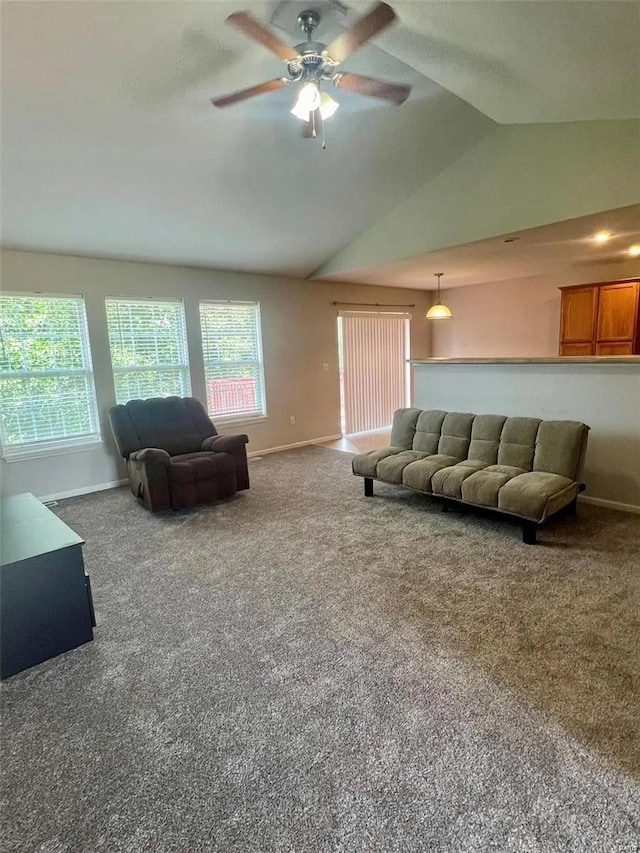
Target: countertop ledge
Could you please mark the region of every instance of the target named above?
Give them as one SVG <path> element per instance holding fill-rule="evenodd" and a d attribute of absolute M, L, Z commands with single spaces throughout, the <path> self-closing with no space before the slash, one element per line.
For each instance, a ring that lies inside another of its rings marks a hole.
<path fill-rule="evenodd" d="M 558 357 L 519 358 L 445 358 L 411 359 L 407 362 L 413 365 L 426 364 L 565 364 L 631 364 L 640 365 L 640 355 L 634 356 L 601 356 L 579 357 L 572 356 Z"/>

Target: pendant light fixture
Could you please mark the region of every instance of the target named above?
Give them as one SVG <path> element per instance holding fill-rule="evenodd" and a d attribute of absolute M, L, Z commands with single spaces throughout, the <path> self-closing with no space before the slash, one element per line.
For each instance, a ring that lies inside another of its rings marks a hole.
<path fill-rule="evenodd" d="M 452 314 L 449 308 L 440 301 L 440 280 L 443 273 L 439 273 L 435 275 L 438 281 L 437 288 L 437 301 L 425 314 L 426 319 L 448 319 L 452 318 Z"/>

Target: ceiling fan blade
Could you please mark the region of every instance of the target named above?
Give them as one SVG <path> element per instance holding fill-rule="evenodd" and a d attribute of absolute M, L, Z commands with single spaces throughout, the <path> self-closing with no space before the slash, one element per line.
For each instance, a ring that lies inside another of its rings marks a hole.
<path fill-rule="evenodd" d="M 350 73 L 340 73 L 336 75 L 335 82 L 336 87 L 368 96 L 392 101 L 399 105 L 407 99 L 412 87 L 399 84 L 395 84 L 377 79 Z"/>
<path fill-rule="evenodd" d="M 358 20 L 351 29 L 341 34 L 328 45 L 326 52 L 336 62 L 341 63 L 349 56 L 390 24 L 396 17 L 395 13 L 389 5 L 383 2 L 379 2 L 368 13 Z"/>
<path fill-rule="evenodd" d="M 281 78 L 277 78 L 258 85 L 215 99 L 211 99 L 214 106 L 221 108 L 229 106 L 246 99 L 283 88 L 288 85 L 288 80 Z"/>
<path fill-rule="evenodd" d="M 261 24 L 249 14 L 245 12 L 235 12 L 226 19 L 228 23 L 248 37 L 260 43 L 275 54 L 281 59 L 285 61 L 290 61 L 296 59 L 298 55 L 297 51 L 283 42 L 270 30 L 265 27 Z"/>

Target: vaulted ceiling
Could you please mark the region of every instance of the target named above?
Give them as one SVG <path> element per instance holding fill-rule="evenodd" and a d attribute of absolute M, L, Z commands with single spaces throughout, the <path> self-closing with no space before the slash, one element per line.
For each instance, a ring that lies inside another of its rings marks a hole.
<path fill-rule="evenodd" d="M 353 0 L 348 8 L 326 0 L 276 3 L 208 2 L 20 2 L 5 0 L 2 5 L 2 244 L 15 248 L 134 259 L 306 276 L 323 265 L 504 123 L 629 119 L 638 115 L 638 4 L 633 2 L 394 2 L 400 21 L 349 59 L 348 69 L 412 85 L 411 98 L 401 107 L 339 91 L 340 110 L 327 125 L 327 148 L 299 137 L 299 123 L 289 114 L 291 91 L 276 92 L 223 111 L 212 108 L 209 98 L 283 74 L 282 62 L 223 23 L 231 12 L 244 7 L 294 45 L 302 40 L 294 19 L 304 7 L 319 8 L 324 17 L 317 37 L 325 41 L 367 9 L 370 3 Z"/>

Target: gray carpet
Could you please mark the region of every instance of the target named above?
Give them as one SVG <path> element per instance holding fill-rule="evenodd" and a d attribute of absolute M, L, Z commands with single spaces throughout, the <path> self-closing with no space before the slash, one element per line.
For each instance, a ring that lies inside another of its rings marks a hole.
<path fill-rule="evenodd" d="M 56 511 L 87 540 L 84 558 L 92 579 L 98 624 L 94 642 L 3 682 L 2 851 L 452 851 L 639 851 L 640 839 L 637 583 L 640 560 L 640 518 L 581 506 L 577 521 L 565 519 L 544 530 L 536 547 L 522 545 L 518 528 L 507 522 L 439 511 L 436 505 L 407 491 L 376 485 L 379 496 L 366 500 L 344 454 L 318 447 L 269 456 L 251 464 L 252 489 L 226 502 L 188 512 L 151 516 L 123 489 L 65 501 Z"/>

